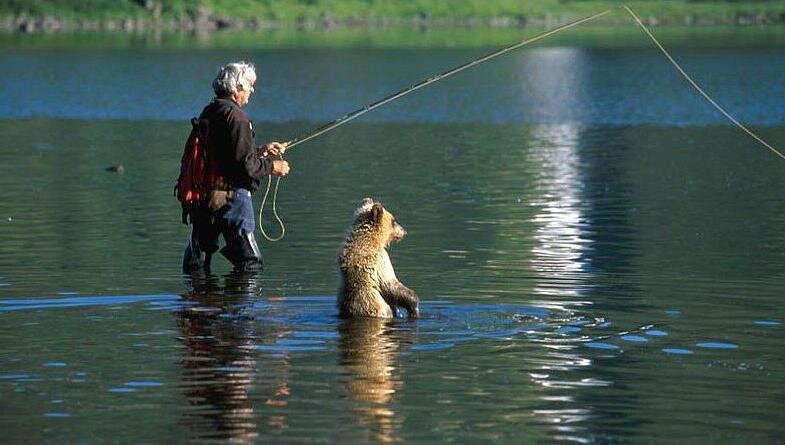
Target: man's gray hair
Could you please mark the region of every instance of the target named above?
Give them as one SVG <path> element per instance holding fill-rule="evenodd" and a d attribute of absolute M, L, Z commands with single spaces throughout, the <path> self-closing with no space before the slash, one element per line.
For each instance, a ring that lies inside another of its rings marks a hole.
<path fill-rule="evenodd" d="M 246 78 L 256 79 L 256 74 L 254 64 L 243 61 L 230 63 L 220 68 L 212 84 L 213 90 L 218 97 L 223 97 L 231 95 L 235 93 L 240 89 L 239 86 L 245 83 Z"/>

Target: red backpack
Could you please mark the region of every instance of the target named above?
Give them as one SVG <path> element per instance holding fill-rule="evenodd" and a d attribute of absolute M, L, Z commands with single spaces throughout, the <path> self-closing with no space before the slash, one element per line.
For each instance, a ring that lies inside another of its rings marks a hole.
<path fill-rule="evenodd" d="M 180 201 L 182 208 L 182 222 L 188 225 L 188 215 L 193 208 L 202 205 L 207 198 L 211 189 L 221 182 L 221 177 L 216 174 L 216 169 L 212 158 L 209 154 L 207 148 L 207 138 L 209 131 L 209 120 L 203 119 L 191 118 L 192 129 L 186 142 L 181 160 L 180 174 L 173 190 L 174 196 Z"/>

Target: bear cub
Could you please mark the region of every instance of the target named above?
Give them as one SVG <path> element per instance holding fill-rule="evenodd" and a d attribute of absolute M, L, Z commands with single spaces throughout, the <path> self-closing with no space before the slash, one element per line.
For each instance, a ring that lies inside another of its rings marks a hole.
<path fill-rule="evenodd" d="M 346 240 L 338 256 L 338 264 L 341 280 L 337 300 L 340 316 L 344 318 L 361 316 L 383 318 L 394 318 L 397 307 L 403 307 L 408 313 L 409 317 L 415 318 L 419 316 L 419 299 L 416 293 L 401 283 L 396 276 L 386 248 L 393 242 L 402 239 L 407 232 L 397 223 L 394 216 L 379 203 L 370 198 L 365 198 L 355 213 L 355 219 L 349 230 Z"/>

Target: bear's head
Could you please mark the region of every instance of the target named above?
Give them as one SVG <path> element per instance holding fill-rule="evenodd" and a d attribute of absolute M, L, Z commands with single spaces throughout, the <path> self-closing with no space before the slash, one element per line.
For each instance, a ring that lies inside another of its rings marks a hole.
<path fill-rule="evenodd" d="M 401 240 L 406 235 L 406 231 L 396 220 L 393 214 L 386 210 L 380 202 L 376 202 L 371 198 L 366 197 L 362 200 L 361 205 L 355 212 L 356 217 L 355 224 L 363 226 L 380 235 L 385 245 Z"/>

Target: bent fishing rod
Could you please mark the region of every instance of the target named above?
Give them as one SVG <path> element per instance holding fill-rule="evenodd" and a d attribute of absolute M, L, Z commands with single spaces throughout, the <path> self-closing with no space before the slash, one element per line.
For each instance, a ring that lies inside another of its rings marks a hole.
<path fill-rule="evenodd" d="M 283 143 L 287 150 L 299 145 L 339 127 L 375 109 L 429 85 L 462 71 L 490 60 L 494 58 L 564 30 L 598 18 L 608 13 L 610 9 L 563 25 L 548 31 L 543 32 L 527 39 L 497 50 L 453 68 L 440 74 L 428 78 L 351 112 L 310 132 Z M 268 184 L 260 207 L 258 224 L 262 234 L 267 240 L 273 242 L 282 239 L 285 233 L 285 227 L 276 210 L 276 200 L 280 178 L 277 178 L 273 197 L 272 207 L 273 213 L 281 228 L 281 234 L 275 238 L 271 238 L 264 230 L 262 224 L 262 216 L 271 184 L 271 177 L 268 175 Z"/>
<path fill-rule="evenodd" d="M 610 9 L 566 24 L 503 48 L 458 66 L 447 71 L 424 80 L 387 96 L 369 105 L 364 106 L 346 115 L 324 125 L 306 134 L 284 143 L 287 150 L 319 136 L 353 120 L 362 115 L 424 87 L 464 70 L 480 64 L 511 51 L 559 32 L 600 17 L 611 11 Z"/>

